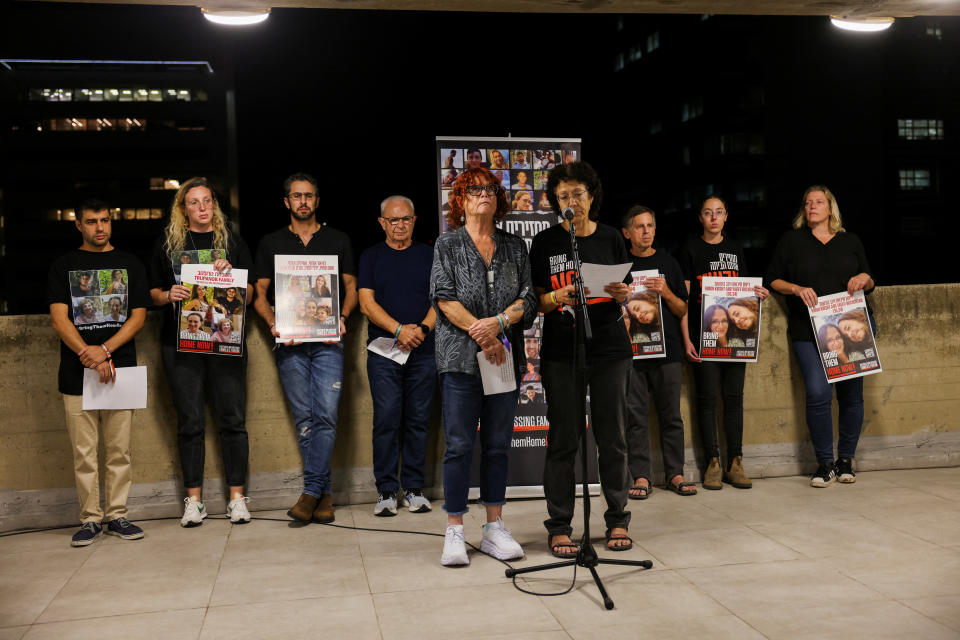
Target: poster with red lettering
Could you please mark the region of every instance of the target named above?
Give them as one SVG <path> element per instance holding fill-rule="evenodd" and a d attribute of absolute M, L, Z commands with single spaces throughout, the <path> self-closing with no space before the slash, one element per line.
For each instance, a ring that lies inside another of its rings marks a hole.
<path fill-rule="evenodd" d="M 280 335 L 276 339 L 277 344 L 293 340 L 304 342 L 340 342 L 340 319 L 338 289 L 338 257 L 334 255 L 276 255 L 275 260 L 275 297 L 276 329 Z"/>
<path fill-rule="evenodd" d="M 666 358 L 665 336 L 662 327 L 662 305 L 660 296 L 657 292 L 648 290 L 644 284 L 648 278 L 661 277 L 657 270 L 632 271 L 631 294 L 626 303 L 625 321 L 630 338 L 634 359 Z"/>
<path fill-rule="evenodd" d="M 246 313 L 247 269 L 232 269 L 225 271 L 216 271 L 211 264 L 182 264 L 181 284 L 190 289 L 190 296 L 179 304 L 180 322 L 178 328 L 177 351 L 232 356 L 242 356 L 244 320 Z"/>
<path fill-rule="evenodd" d="M 715 277 L 705 276 L 701 280 L 703 318 L 701 326 L 700 355 L 702 361 L 720 361 L 757 362 L 759 338 L 761 323 L 761 304 L 754 291 L 755 286 L 762 286 L 762 277 Z"/>
<path fill-rule="evenodd" d="M 868 319 L 867 308 L 863 292 L 858 290 L 852 296 L 845 292 L 819 297 L 816 304 L 808 309 L 828 383 L 879 373 L 882 369 L 871 324 Z"/>

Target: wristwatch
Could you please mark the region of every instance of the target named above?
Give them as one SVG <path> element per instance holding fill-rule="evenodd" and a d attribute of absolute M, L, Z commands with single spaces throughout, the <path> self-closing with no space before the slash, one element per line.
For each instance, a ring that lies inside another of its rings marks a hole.
<path fill-rule="evenodd" d="M 418 326 L 425 336 L 426 336 L 430 333 L 430 329 L 426 324 L 422 323 L 418 325 Z"/>

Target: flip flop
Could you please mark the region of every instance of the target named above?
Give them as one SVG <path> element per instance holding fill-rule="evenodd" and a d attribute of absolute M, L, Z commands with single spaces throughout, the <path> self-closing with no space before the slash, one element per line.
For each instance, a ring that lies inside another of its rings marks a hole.
<path fill-rule="evenodd" d="M 684 496 L 692 496 L 697 494 L 696 486 L 694 482 L 682 482 L 678 484 L 675 484 L 671 482 L 668 482 L 668 488 L 679 495 Z M 682 488 L 685 487 L 694 487 L 693 491 L 683 491 Z"/>
<path fill-rule="evenodd" d="M 628 498 L 636 500 L 646 500 L 652 491 L 652 486 L 648 484 L 647 486 L 640 486 L 634 485 L 628 488 Z M 632 492 L 640 492 L 638 496 Z"/>
<path fill-rule="evenodd" d="M 632 538 L 624 534 L 612 534 L 610 529 L 608 529 L 605 534 L 607 550 L 617 552 L 630 550 L 633 546 Z M 623 545 L 619 545 L 611 547 L 610 544 L 611 540 L 627 540 L 629 544 Z"/>
<path fill-rule="evenodd" d="M 562 559 L 572 559 L 577 557 L 580 549 L 580 545 L 572 542 L 566 543 L 558 543 L 551 545 L 551 540 L 556 537 L 560 537 L 560 534 L 554 535 L 548 535 L 548 546 L 550 549 L 553 556 Z M 576 548 L 577 551 L 572 552 L 568 551 L 563 553 L 558 550 L 564 548 Z"/>

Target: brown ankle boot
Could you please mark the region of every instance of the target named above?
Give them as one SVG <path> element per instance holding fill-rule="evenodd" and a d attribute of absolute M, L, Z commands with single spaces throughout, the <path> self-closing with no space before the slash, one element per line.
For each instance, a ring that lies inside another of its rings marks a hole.
<path fill-rule="evenodd" d="M 736 456 L 729 462 L 729 469 L 725 472 L 724 477 L 725 481 L 738 488 L 748 489 L 752 487 L 752 480 L 746 475 L 742 466 L 742 456 Z"/>
<path fill-rule="evenodd" d="M 722 475 L 720 463 L 718 458 L 713 457 L 709 459 L 708 466 L 704 473 L 702 485 L 704 489 L 714 490 L 718 490 L 722 489 Z"/>
<path fill-rule="evenodd" d="M 335 518 L 334 511 L 334 507 L 332 501 L 332 494 L 326 493 L 322 495 L 312 515 L 312 522 L 321 524 L 334 522 Z"/>
<path fill-rule="evenodd" d="M 317 506 L 318 500 L 313 496 L 306 494 L 302 494 L 297 502 L 287 513 L 288 516 L 296 520 L 309 523 L 312 519 L 313 513 Z"/>

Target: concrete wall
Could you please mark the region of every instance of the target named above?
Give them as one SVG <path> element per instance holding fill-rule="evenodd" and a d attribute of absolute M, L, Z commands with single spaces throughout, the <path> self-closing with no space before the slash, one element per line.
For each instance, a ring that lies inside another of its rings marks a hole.
<path fill-rule="evenodd" d="M 857 461 L 858 470 L 960 465 L 960 334 L 956 331 L 960 314 L 960 284 L 880 288 L 871 296 L 879 327 L 878 345 L 884 372 L 865 377 L 866 415 Z M 61 397 L 56 390 L 57 340 L 46 316 L 0 316 L 0 530 L 77 522 L 78 508 L 73 482 L 71 448 L 65 428 Z M 759 362 L 748 366 L 745 400 L 745 468 L 754 477 L 808 473 L 815 465 L 804 420 L 802 379 L 785 335 L 786 322 L 781 299 L 765 303 L 763 336 Z M 287 508 L 303 487 L 299 452 L 262 322 L 250 326 L 247 419 L 250 442 L 250 476 L 248 492 L 254 509 Z M 132 439 L 134 484 L 129 503 L 132 518 L 179 515 L 182 507 L 174 412 L 159 355 L 159 314 L 152 313 L 137 340 L 140 363 L 149 367 L 148 409 L 136 412 Z M 365 323 L 358 315 L 350 322 L 338 437 L 333 459 L 336 504 L 375 501 L 370 443 L 372 408 L 365 368 Z M 222 474 L 218 441 L 212 419 L 208 421 L 205 496 L 212 512 L 222 511 Z M 702 460 L 694 415 L 689 370 L 681 403 L 687 431 L 687 479 L 698 479 Z M 436 402 L 428 456 L 428 495 L 441 496 L 439 462 L 443 442 L 439 433 L 439 406 Z M 653 449 L 658 449 L 659 436 L 654 425 L 651 435 Z M 659 455 L 655 455 L 655 477 L 659 479 Z"/>

